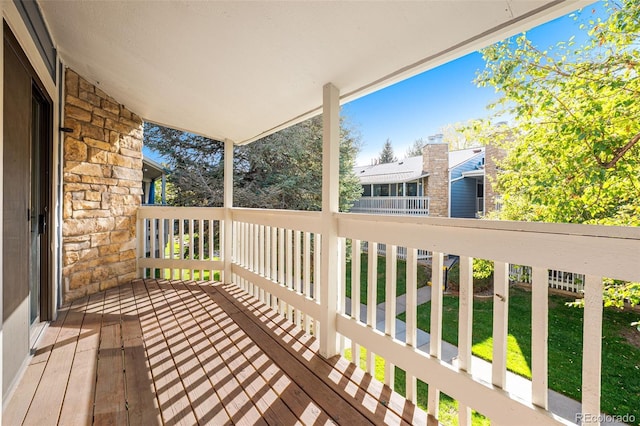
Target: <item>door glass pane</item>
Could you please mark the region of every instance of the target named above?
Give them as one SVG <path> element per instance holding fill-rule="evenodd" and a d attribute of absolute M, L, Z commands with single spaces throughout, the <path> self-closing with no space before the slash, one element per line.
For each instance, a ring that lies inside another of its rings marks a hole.
<path fill-rule="evenodd" d="M 39 99 L 35 95 L 32 99 L 32 113 L 31 136 L 32 141 L 31 164 L 31 183 L 30 222 L 30 257 L 29 261 L 30 267 L 29 275 L 30 297 L 30 323 L 33 324 L 39 321 L 40 313 L 40 245 L 39 222 L 39 214 L 41 209 L 40 202 L 40 154 L 42 107 Z"/>

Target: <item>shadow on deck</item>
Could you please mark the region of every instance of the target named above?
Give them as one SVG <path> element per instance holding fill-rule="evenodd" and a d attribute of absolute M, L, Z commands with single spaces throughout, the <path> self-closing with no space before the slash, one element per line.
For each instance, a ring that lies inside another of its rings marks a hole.
<path fill-rule="evenodd" d="M 3 421 L 11 425 L 144 424 L 309 424 L 426 424 L 426 414 L 339 355 L 327 360 L 318 355 L 318 343 L 314 338 L 235 286 L 200 282 L 139 280 L 74 302 L 60 311 L 58 320 L 49 326 L 3 413 Z"/>

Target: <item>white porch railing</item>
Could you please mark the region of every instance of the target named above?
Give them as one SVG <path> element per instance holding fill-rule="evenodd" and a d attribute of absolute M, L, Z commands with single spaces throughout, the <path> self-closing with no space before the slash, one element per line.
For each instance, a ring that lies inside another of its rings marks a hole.
<path fill-rule="evenodd" d="M 223 248 L 224 230 L 222 224 L 225 210 L 221 208 L 209 208 L 187 207 L 180 208 L 161 206 L 144 206 L 138 209 L 137 233 L 138 237 L 138 267 L 141 271 L 141 276 L 171 279 L 189 279 L 206 280 L 222 279 L 223 262 L 220 260 L 224 257 Z"/>
<path fill-rule="evenodd" d="M 576 418 L 562 419 L 549 411 L 547 371 L 548 333 L 548 270 L 572 270 L 584 274 L 585 307 L 582 358 L 582 418 L 599 419 L 602 339 L 602 277 L 640 282 L 640 229 L 578 225 L 523 223 L 413 217 L 349 214 L 335 214 L 339 239 L 339 275 L 328 281 L 337 286 L 339 299 L 335 325 L 341 342 L 349 341 L 352 354 L 366 347 L 368 370 L 373 373 L 375 354 L 385 360 L 385 383 L 393 385 L 395 365 L 406 372 L 406 396 L 415 402 L 418 379 L 428 384 L 428 413 L 438 417 L 439 393 L 443 392 L 459 402 L 459 424 L 470 424 L 470 409 L 477 410 L 497 424 L 563 424 L 576 422 Z M 223 209 L 176 209 L 141 207 L 139 215 L 141 273 L 152 271 L 175 271 L 222 270 L 226 261 L 231 263 L 232 276 L 221 278 L 235 283 L 310 332 L 317 334 L 323 325 L 319 320 L 325 302 L 320 300 L 322 242 L 320 213 L 245 209 L 230 209 L 232 235 L 222 235 L 210 246 L 220 250 L 220 260 L 156 257 L 155 244 L 164 244 L 162 231 L 150 250 L 144 250 L 145 238 L 168 218 L 174 242 L 196 231 L 196 226 L 174 228 L 176 223 L 189 224 L 209 220 L 210 229 L 222 229 Z M 417 349 L 416 280 L 418 249 L 432 252 L 433 282 L 442 282 L 444 254 L 460 255 L 460 298 L 457 365 L 448 364 L 442 357 L 442 285 L 431 286 L 431 327 L 428 353 Z M 506 381 L 506 363 L 509 286 L 509 264 L 532 265 L 532 283 L 531 392 L 524 399 L 509 392 Z M 493 359 L 490 378 L 486 382 L 471 370 L 473 293 L 472 258 L 492 259 L 495 266 L 493 325 Z M 377 249 L 369 249 L 367 274 L 368 300 L 360 300 L 360 255 L 364 241 L 371 247 L 381 243 L 386 245 L 386 300 L 376 300 Z M 406 334 L 396 334 L 395 326 L 395 295 L 397 246 L 407 247 Z M 345 313 L 346 246 L 351 248 L 352 296 L 350 314 Z M 376 305 L 386 301 L 384 331 L 377 330 Z M 223 238 L 233 238 L 232 253 L 221 252 Z M 366 315 L 361 317 L 360 303 L 366 303 Z"/>
<path fill-rule="evenodd" d="M 376 197 L 362 197 L 354 203 L 350 211 L 354 213 L 384 214 L 393 215 L 413 215 L 428 216 L 429 212 L 429 197 L 393 196 L 388 197 L 378 196 Z"/>

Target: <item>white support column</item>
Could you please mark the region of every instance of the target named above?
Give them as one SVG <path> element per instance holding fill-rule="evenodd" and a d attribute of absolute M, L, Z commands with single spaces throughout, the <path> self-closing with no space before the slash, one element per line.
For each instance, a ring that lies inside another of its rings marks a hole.
<path fill-rule="evenodd" d="M 444 255 L 440 252 L 432 252 L 432 273 L 431 296 L 431 315 L 429 355 L 437 359 L 441 359 L 442 341 L 442 318 L 443 296 L 443 280 L 444 276 L 443 271 Z M 439 410 L 440 390 L 433 386 L 429 386 L 428 392 L 427 413 L 435 419 L 439 419 Z"/>
<path fill-rule="evenodd" d="M 460 371 L 472 372 L 472 337 L 473 315 L 473 258 L 466 256 L 460 256 L 459 261 L 459 317 L 458 340 L 458 367 Z M 458 418 L 460 426 L 471 426 L 471 408 L 459 402 Z"/>
<path fill-rule="evenodd" d="M 137 257 L 136 261 L 137 265 L 136 268 L 137 274 L 137 278 L 144 278 L 144 269 L 138 266 L 138 260 L 146 257 L 145 247 L 146 235 L 146 230 L 144 226 L 146 222 L 146 220 L 139 217 L 139 214 L 136 222 L 137 248 Z M 3 203 L 0 201 L 0 205 Z M 1 218 L 1 212 L 0 215 Z M 0 252 L 1 255 L 1 249 Z"/>
<path fill-rule="evenodd" d="M 548 282 L 548 270 L 540 267 L 533 267 L 532 272 L 532 333 L 531 337 L 532 377 L 532 403 L 544 409 L 548 409 L 548 291 L 549 287 Z"/>
<path fill-rule="evenodd" d="M 233 206 L 233 156 L 234 146 L 233 141 L 226 139 L 224 143 L 224 206 L 225 210 L 224 219 L 223 239 L 222 243 L 223 247 L 223 256 L 224 268 L 222 281 L 229 284 L 232 280 L 231 274 L 233 238 L 232 229 L 232 214 L 231 209 Z"/>
<path fill-rule="evenodd" d="M 584 286 L 583 352 L 582 369 L 582 408 L 581 419 L 583 425 L 591 424 L 600 425 L 601 374 L 602 364 L 602 327 L 603 305 L 603 285 L 601 277 L 586 275 Z"/>
<path fill-rule="evenodd" d="M 504 389 L 506 384 L 506 365 L 507 343 L 508 321 L 509 287 L 508 276 L 508 263 L 502 262 L 494 262 L 494 295 L 493 318 L 493 350 L 492 373 L 492 384 L 500 388 Z"/>
<path fill-rule="evenodd" d="M 471 373 L 472 336 L 473 314 L 473 259 L 466 256 L 460 256 L 459 263 L 459 315 L 458 348 L 458 369 Z"/>
<path fill-rule="evenodd" d="M 408 247 L 407 246 L 406 271 L 406 344 L 416 349 L 417 345 L 417 249 Z M 416 377 L 407 372 L 406 375 L 406 395 L 409 400 L 415 404 L 417 400 L 417 382 Z"/>
<path fill-rule="evenodd" d="M 339 249 L 338 245 L 337 226 L 334 216 L 338 211 L 339 205 L 339 140 L 340 136 L 339 127 L 339 91 L 333 84 L 327 83 L 323 88 L 323 153 L 322 157 L 323 167 L 322 196 L 322 229 L 321 282 L 320 290 L 321 306 L 320 354 L 327 358 L 338 354 L 336 326 L 337 303 L 338 273 Z"/>
<path fill-rule="evenodd" d="M 393 339 L 396 337 L 396 297 L 397 275 L 397 245 L 387 244 L 386 261 L 386 271 L 385 324 L 385 334 Z M 385 384 L 393 390 L 395 379 L 395 369 L 393 364 L 388 358 L 385 362 Z"/>

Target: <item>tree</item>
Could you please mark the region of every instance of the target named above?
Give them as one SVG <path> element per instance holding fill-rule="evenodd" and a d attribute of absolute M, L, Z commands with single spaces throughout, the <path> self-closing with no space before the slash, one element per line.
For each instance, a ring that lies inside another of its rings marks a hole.
<path fill-rule="evenodd" d="M 483 50 L 486 67 L 477 80 L 481 86 L 491 85 L 504 96 L 495 104 L 515 117 L 515 131 L 519 137 L 506 139 L 504 144 L 509 153 L 503 165 L 505 172 L 499 177 L 498 184 L 503 196 L 506 218 L 554 222 L 631 225 L 640 225 L 640 164 L 637 160 L 640 154 L 640 80 L 638 73 L 640 58 L 637 35 L 640 30 L 640 7 L 636 1 L 625 0 L 623 9 L 610 5 L 610 17 L 606 21 L 590 20 L 589 43 L 577 49 L 573 42 L 560 43 L 554 48 L 540 51 L 524 34 Z"/>
<path fill-rule="evenodd" d="M 481 146 L 481 136 L 473 126 L 474 120 L 470 120 L 466 122 L 458 122 L 451 124 L 447 124 L 439 129 L 439 133 L 443 135 L 442 141 L 448 143 L 450 151 L 466 149 Z"/>
<path fill-rule="evenodd" d="M 391 141 L 388 137 L 379 155 L 379 164 L 391 163 L 397 161 L 397 157 L 395 157 L 392 145 L 391 146 Z"/>
<path fill-rule="evenodd" d="M 258 141 L 238 148 L 236 152 L 236 174 L 234 194 L 234 204 L 239 206 L 304 210 L 321 210 L 322 172 L 322 120 L 319 116 L 268 136 Z M 340 211 L 347 211 L 356 199 L 360 197 L 362 190 L 359 180 L 353 171 L 360 144 L 359 136 L 343 117 L 340 128 Z"/>
<path fill-rule="evenodd" d="M 234 154 L 234 205 L 244 207 L 308 210 L 321 210 L 322 160 L 322 117 L 316 117 L 244 146 L 236 147 Z M 145 145 L 161 154 L 167 160 L 171 173 L 168 178 L 176 193 L 170 201 L 173 206 L 223 206 L 224 147 L 221 142 L 185 132 L 145 123 L 144 141 Z M 353 170 L 360 142 L 357 132 L 343 119 L 341 123 L 340 162 L 340 209 L 346 211 L 361 194 L 362 188 Z"/>
<path fill-rule="evenodd" d="M 405 158 L 413 157 L 418 156 L 422 156 L 423 154 L 423 149 L 427 142 L 422 138 L 417 138 L 413 143 L 407 150 L 405 154 Z"/>
<path fill-rule="evenodd" d="M 465 123 L 459 122 L 448 124 L 439 129 L 438 134 L 442 136 L 442 141 L 448 144 L 450 151 L 459 150 L 481 146 L 480 136 L 474 129 L 475 120 L 471 120 Z M 423 155 L 423 147 L 429 142 L 423 138 L 417 138 L 407 150 L 405 154 L 405 158 Z"/>
<path fill-rule="evenodd" d="M 514 117 L 513 138 L 504 138 L 503 145 L 509 153 L 502 164 L 503 173 L 498 178 L 498 188 L 503 196 L 504 209 L 502 215 L 503 219 L 617 225 L 640 225 L 640 84 L 640 51 L 639 47 L 640 21 L 640 4 L 635 0 L 623 0 L 621 5 L 605 3 L 609 16 L 604 20 L 587 16 L 581 27 L 587 31 L 588 41 L 578 48 L 572 39 L 545 50 L 539 49 L 523 34 L 483 50 L 486 67 L 476 80 L 480 86 L 492 86 L 503 96 L 492 106 Z M 618 283 L 611 283 L 617 290 L 605 294 L 625 294 L 619 288 L 640 292 L 640 288 Z M 593 10 L 589 10 L 575 16 L 581 20 Z M 615 304 L 615 300 L 609 298 L 608 303 Z M 638 300 L 637 294 L 629 299 Z"/>
<path fill-rule="evenodd" d="M 223 200 L 223 167 L 224 145 L 220 142 L 201 136 L 145 122 L 144 127 L 144 145 L 161 155 L 166 161 L 171 172 L 168 177 L 168 183 L 173 189 L 172 194 L 168 200 L 169 204 L 177 206 L 222 206 Z"/>

